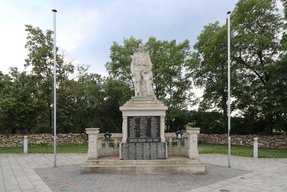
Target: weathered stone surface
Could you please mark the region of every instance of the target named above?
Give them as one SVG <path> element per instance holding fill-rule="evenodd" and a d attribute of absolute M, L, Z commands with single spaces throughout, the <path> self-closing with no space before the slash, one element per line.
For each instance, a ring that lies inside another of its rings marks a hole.
<path fill-rule="evenodd" d="M 73 133 L 69 133 L 67 134 L 57 134 L 57 144 L 80 144 L 87 143 L 87 136 L 85 133 L 79 134 Z M 0 134 L 0 147 L 10 147 L 23 146 L 24 135 L 17 134 L 11 135 L 13 134 L 6 134 L 4 135 Z M 51 134 L 29 134 L 28 137 L 28 142 L 30 145 L 47 144 L 53 144 L 53 135 Z"/>
<path fill-rule="evenodd" d="M 157 145 L 158 149 L 157 151 L 158 155 L 157 153 L 158 156 L 158 159 L 166 159 L 167 152 L 166 151 L 166 143 L 158 143 L 158 147 Z"/>
<path fill-rule="evenodd" d="M 141 42 L 139 45 L 138 51 L 134 52 L 133 56 L 132 54 L 131 70 L 133 78 L 134 85 L 135 91 L 135 96 L 138 97 L 143 97 L 141 96 L 147 97 L 154 96 L 153 83 L 152 67 L 152 63 L 149 54 L 144 51 L 144 46 Z"/>
<path fill-rule="evenodd" d="M 167 151 L 165 143 L 122 143 L 121 146 L 121 159 L 124 160 L 141 160 L 160 159 L 165 159 L 166 157 L 166 151 Z"/>
<path fill-rule="evenodd" d="M 231 143 L 232 145 L 253 146 L 254 138 L 257 137 L 258 139 L 258 143 L 259 147 L 266 148 L 278 148 L 287 149 L 287 136 L 283 135 L 264 136 L 258 135 L 231 135 Z M 198 143 L 219 144 L 226 144 L 228 143 L 227 138 L 227 134 L 199 134 L 198 137 Z M 176 136 L 174 132 L 168 132 L 170 133 L 165 133 L 165 137 L 168 142 L 169 145 L 176 140 Z M 183 135 L 183 139 L 186 139 L 188 135 L 185 132 Z"/>
<path fill-rule="evenodd" d="M 136 143 L 136 159 L 144 159 L 144 143 Z"/>
<path fill-rule="evenodd" d="M 81 172 L 84 173 L 110 174 L 129 175 L 139 175 L 162 174 L 201 174 L 205 174 L 205 164 L 198 159 L 191 159 L 180 156 L 178 157 L 172 157 L 168 159 L 152 160 L 140 160 L 142 161 L 132 160 L 124 161 L 109 157 L 110 158 L 102 158 L 95 160 L 88 160 L 84 162 L 81 166 Z"/>
<path fill-rule="evenodd" d="M 143 159 L 151 159 L 151 158 L 150 149 L 149 151 L 150 147 L 150 143 L 144 143 L 144 155 Z"/>
<path fill-rule="evenodd" d="M 281 148 L 286 149 L 287 147 L 287 137 L 283 135 L 266 136 L 250 135 L 231 135 L 231 144 L 234 145 L 253 146 L 254 138 L 258 136 L 258 145 L 259 147 L 268 148 Z M 228 142 L 227 138 L 227 134 L 210 134 L 212 135 L 206 134 L 199 134 L 198 141 L 199 143 L 220 144 L 227 144 Z"/>
<path fill-rule="evenodd" d="M 136 143 L 132 143 L 134 144 L 131 144 L 127 146 L 128 152 L 127 151 L 128 155 L 128 159 L 131 160 L 135 160 L 136 158 Z M 123 151 L 122 152 L 123 154 Z"/>
<path fill-rule="evenodd" d="M 259 147 L 268 148 L 280 148 L 287 149 L 287 137 L 283 135 L 266 136 L 250 135 L 231 135 L 231 144 L 233 145 L 252 146 L 254 137 L 258 137 L 258 141 Z M 67 134 L 57 134 L 57 144 L 80 144 L 87 143 L 87 133 L 69 133 Z M 23 146 L 24 135 L 16 134 L 0 134 L 0 147 L 8 147 Z M 227 134 L 199 134 L 198 141 L 199 143 L 222 144 L 227 144 Z M 53 136 L 50 134 L 28 134 L 29 144 L 33 145 L 42 144 L 53 144 Z M 112 139 L 115 139 L 119 141 L 123 138 L 121 133 L 112 133 Z M 166 141 L 169 141 L 169 138 L 175 139 L 176 137 L 175 133 L 165 133 Z M 99 140 L 104 140 L 103 134 L 99 134 Z M 183 137 L 187 136 L 184 133 Z"/>
<path fill-rule="evenodd" d="M 159 143 L 160 141 L 160 116 L 129 116 L 128 119 L 128 138 L 134 139 L 137 138 L 159 138 Z"/>
<path fill-rule="evenodd" d="M 85 133 L 68 133 L 66 134 L 57 134 L 57 144 L 84 144 L 88 142 L 88 135 Z M 23 146 L 24 135 L 18 134 L 0 134 L 0 147 L 10 147 Z M 51 134 L 28 134 L 28 137 L 29 145 L 48 144 L 53 144 L 53 135 Z M 117 141 L 121 140 L 123 134 L 119 133 L 112 133 L 112 139 Z M 99 140 L 105 141 L 104 140 L 104 134 L 100 132 L 99 136 Z"/>

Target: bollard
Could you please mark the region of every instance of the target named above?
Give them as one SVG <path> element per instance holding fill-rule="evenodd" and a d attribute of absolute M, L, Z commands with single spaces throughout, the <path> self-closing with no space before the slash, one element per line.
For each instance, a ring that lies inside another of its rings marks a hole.
<path fill-rule="evenodd" d="M 24 153 L 28 153 L 28 136 L 24 136 L 24 140 L 23 145 L 24 149 Z"/>
<path fill-rule="evenodd" d="M 254 138 L 253 151 L 253 156 L 254 158 L 258 158 L 258 137 L 256 137 Z"/>

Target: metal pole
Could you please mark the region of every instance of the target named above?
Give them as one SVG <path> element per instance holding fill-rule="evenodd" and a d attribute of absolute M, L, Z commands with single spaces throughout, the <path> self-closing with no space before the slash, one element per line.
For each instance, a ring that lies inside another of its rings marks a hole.
<path fill-rule="evenodd" d="M 230 55 L 230 14 L 231 12 L 229 11 L 227 12 L 228 16 L 228 167 L 231 168 L 230 158 L 231 152 L 231 146 L 230 142 L 231 138 L 230 137 L 231 125 L 231 121 L 230 116 L 231 110 L 230 103 L 231 105 L 230 82 L 230 62 L 231 64 Z"/>
<path fill-rule="evenodd" d="M 54 111 L 54 167 L 56 167 L 56 142 L 57 144 L 56 139 L 56 16 L 57 10 L 53 9 L 52 12 L 53 12 L 54 26 L 54 87 L 53 91 L 54 95 L 54 103 L 53 107 Z"/>

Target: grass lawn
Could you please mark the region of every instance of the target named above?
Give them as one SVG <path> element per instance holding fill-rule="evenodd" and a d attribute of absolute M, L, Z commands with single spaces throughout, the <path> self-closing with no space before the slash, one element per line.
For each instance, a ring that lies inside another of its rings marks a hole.
<path fill-rule="evenodd" d="M 57 145 L 57 153 L 87 153 L 88 147 L 88 145 L 86 144 L 73 144 L 71 145 Z M 53 145 L 43 144 L 39 144 L 41 145 L 29 145 L 28 148 L 28 152 L 31 153 L 53 153 L 54 150 Z M 23 153 L 23 147 L 0 147 L 0 153 Z"/>
<path fill-rule="evenodd" d="M 204 154 L 228 154 L 228 147 L 227 145 L 213 144 L 199 144 L 198 149 L 199 147 L 199 153 Z M 258 150 L 258 154 L 259 158 L 287 158 L 287 150 L 285 149 L 275 149 L 259 148 Z M 250 147 L 244 146 L 231 145 L 231 155 L 238 156 L 253 157 L 253 148 L 251 145 Z"/>
<path fill-rule="evenodd" d="M 199 144 L 199 153 L 204 154 L 227 154 L 228 150 L 227 145 L 209 144 Z M 259 148 L 258 152 L 259 158 L 287 158 L 287 150 L 285 149 L 271 149 Z M 88 149 L 88 145 L 86 144 L 77 144 L 79 145 L 73 144 L 75 145 L 57 145 L 57 153 L 86 153 Z M 252 157 L 253 155 L 253 147 L 237 146 L 231 146 L 231 155 L 238 156 Z M 29 145 L 29 153 L 53 153 L 53 145 L 43 144 L 39 145 L 35 145 L 33 146 Z M 23 147 L 0 147 L 0 153 L 23 153 Z"/>

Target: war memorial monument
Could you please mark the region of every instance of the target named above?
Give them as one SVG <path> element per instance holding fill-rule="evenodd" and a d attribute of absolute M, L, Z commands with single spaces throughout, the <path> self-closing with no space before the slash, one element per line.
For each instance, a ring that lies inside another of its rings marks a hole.
<path fill-rule="evenodd" d="M 139 44 L 139 48 L 132 56 L 131 69 L 134 85 L 135 95 L 120 108 L 122 112 L 122 138 L 118 150 L 115 156 L 107 156 L 100 152 L 101 145 L 98 141 L 99 128 L 87 128 L 86 131 L 89 141 L 88 158 L 81 166 L 82 173 L 124 174 L 194 174 L 205 173 L 205 165 L 198 159 L 197 138 L 200 128 L 187 128 L 186 133 L 186 138 L 184 154 L 175 156 L 169 156 L 169 151 L 167 143 L 165 140 L 165 113 L 168 108 L 160 101 L 155 96 L 153 88 L 153 84 L 152 63 L 149 54 L 145 52 L 143 44 Z"/>
<path fill-rule="evenodd" d="M 153 84 L 152 77 L 152 63 L 148 53 L 144 52 L 144 45 L 140 43 L 138 51 L 134 53 L 132 57 L 131 68 L 133 79 L 135 92 L 135 96 L 121 107 L 120 106 L 123 116 L 123 124 L 122 128 L 123 134 L 120 153 L 120 159 L 126 160 L 130 160 L 134 159 L 138 160 L 157 159 L 167 159 L 167 153 L 164 132 L 164 123 L 166 107 L 155 97 L 152 84 Z"/>

